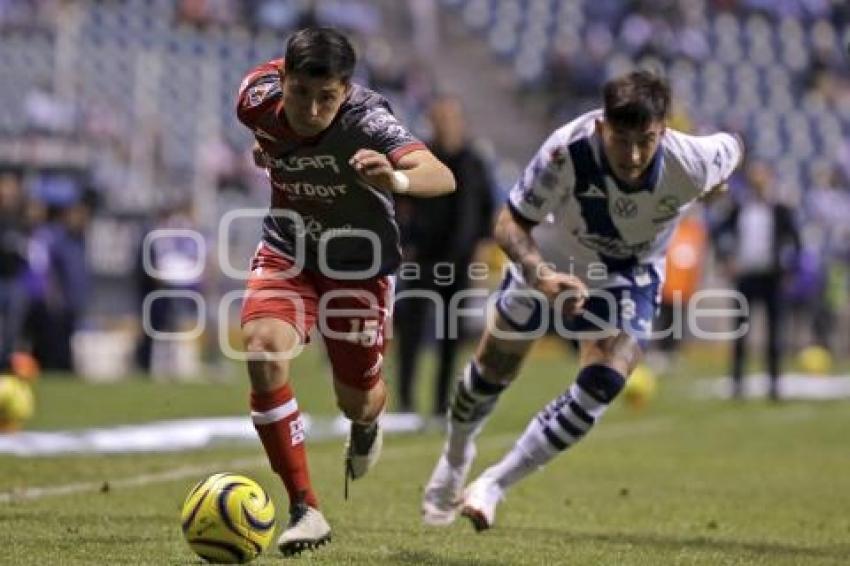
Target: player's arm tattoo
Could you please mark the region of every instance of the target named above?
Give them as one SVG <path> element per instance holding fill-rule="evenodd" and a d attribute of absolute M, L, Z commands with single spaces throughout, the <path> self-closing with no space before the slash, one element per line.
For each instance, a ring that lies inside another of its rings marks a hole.
<path fill-rule="evenodd" d="M 534 224 L 520 217 L 507 207 L 502 210 L 497 220 L 494 232 L 495 238 L 504 251 L 511 259 L 522 267 L 524 275 L 527 281 L 533 284 L 539 277 L 540 268 L 544 261 L 536 243 L 531 234 Z"/>
<path fill-rule="evenodd" d="M 523 353 L 503 351 L 492 345 L 484 348 L 479 357 L 478 362 L 486 378 L 501 380 L 510 379 L 517 374 L 524 357 Z"/>

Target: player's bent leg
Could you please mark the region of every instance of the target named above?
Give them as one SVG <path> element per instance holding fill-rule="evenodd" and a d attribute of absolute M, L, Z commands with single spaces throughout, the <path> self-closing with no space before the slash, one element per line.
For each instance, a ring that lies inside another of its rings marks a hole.
<path fill-rule="evenodd" d="M 278 541 L 281 552 L 287 556 L 320 545 L 330 540 L 330 528 L 318 508 L 317 498 L 311 486 L 307 464 L 304 427 L 297 402 L 289 382 L 289 363 L 285 354 L 300 343 L 300 335 L 294 326 L 282 320 L 273 318 L 261 318 L 245 322 L 243 329 L 243 339 L 249 359 L 248 368 L 252 386 L 251 399 L 251 417 L 265 450 L 272 468 L 281 478 L 289 496 L 290 522 Z"/>
<path fill-rule="evenodd" d="M 289 360 L 286 353 L 291 352 L 301 343 L 301 337 L 297 329 L 291 324 L 283 320 L 274 318 L 259 318 L 245 322 L 242 331 L 243 342 L 248 359 L 247 365 L 253 391 L 270 391 L 286 385 L 289 380 Z"/>
<path fill-rule="evenodd" d="M 378 419 L 386 404 L 387 395 L 384 381 L 380 378 L 371 388 L 365 391 L 335 380 L 334 384 L 338 405 L 342 411 L 351 421 L 350 431 L 345 446 L 346 464 L 346 474 L 352 479 L 358 479 L 364 476 L 377 462 L 382 451 L 383 435 Z"/>
<path fill-rule="evenodd" d="M 520 367 L 534 340 L 523 339 L 497 310 L 491 318 L 481 340 L 475 357 L 467 366 L 457 383 L 450 402 L 447 441 L 425 489 L 421 509 L 424 523 L 436 526 L 447 525 L 455 520 L 461 501 L 462 490 L 476 453 L 474 442 L 496 405 L 499 396 L 517 375 Z"/>
<path fill-rule="evenodd" d="M 628 374 L 633 370 L 642 353 L 637 341 L 624 332 L 614 337 L 598 341 L 582 341 L 580 350 L 581 368 L 575 381 L 568 390 L 552 401 L 537 414 L 509 452 L 496 464 L 488 469 L 469 486 L 464 496 L 462 514 L 471 520 L 474 527 L 479 531 L 493 526 L 496 507 L 510 486 L 542 467 L 552 459 L 580 441 L 598 421 L 623 388 Z"/>

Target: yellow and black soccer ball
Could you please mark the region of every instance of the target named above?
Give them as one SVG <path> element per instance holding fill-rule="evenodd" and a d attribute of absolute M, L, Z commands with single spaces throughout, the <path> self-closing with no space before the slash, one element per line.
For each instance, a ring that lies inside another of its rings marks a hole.
<path fill-rule="evenodd" d="M 653 371 L 644 364 L 639 364 L 634 370 L 626 382 L 623 393 L 626 403 L 631 407 L 637 409 L 643 409 L 656 395 L 658 386 L 657 379 Z"/>
<path fill-rule="evenodd" d="M 271 543 L 275 529 L 275 511 L 273 503 L 259 484 L 245 476 L 227 473 L 217 473 L 200 482 L 192 488 L 184 502 L 181 515 L 182 531 L 187 542 L 194 552 L 207 561 L 218 563 L 247 563 L 259 556 Z"/>
<path fill-rule="evenodd" d="M 33 417 L 35 406 L 33 392 L 29 383 L 13 375 L 0 375 L 0 432 L 13 432 L 21 428 L 23 422 Z"/>

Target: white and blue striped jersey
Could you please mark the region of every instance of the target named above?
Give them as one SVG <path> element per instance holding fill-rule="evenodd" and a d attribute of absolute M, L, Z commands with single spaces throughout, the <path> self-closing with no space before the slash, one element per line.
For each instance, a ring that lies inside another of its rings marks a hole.
<path fill-rule="evenodd" d="M 700 195 L 728 178 L 741 159 L 743 149 L 735 136 L 725 133 L 703 136 L 691 136 L 667 127 L 642 187 L 628 188 L 615 178 L 602 151 L 601 138 L 595 132 L 595 122 L 603 118 L 603 110 L 595 110 L 581 116 L 558 129 L 547 139 L 510 192 L 509 203 L 515 214 L 537 224 L 532 232 L 544 258 L 559 271 L 576 275 L 594 289 L 635 283 L 635 278 L 663 281 L 666 248 L 681 212 Z M 522 279 L 520 270 L 513 265 L 514 274 Z"/>

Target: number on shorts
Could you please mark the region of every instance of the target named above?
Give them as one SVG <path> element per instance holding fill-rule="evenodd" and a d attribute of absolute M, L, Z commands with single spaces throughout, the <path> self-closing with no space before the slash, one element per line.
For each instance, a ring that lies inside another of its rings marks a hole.
<path fill-rule="evenodd" d="M 346 339 L 350 342 L 366 347 L 374 346 L 379 343 L 380 333 L 379 320 L 372 320 L 350 319 L 350 331 Z"/>

